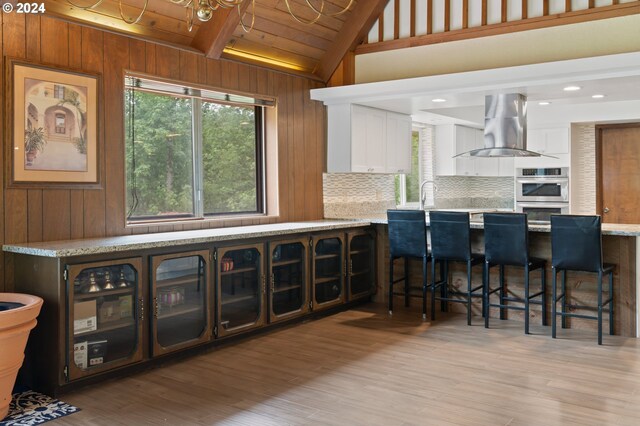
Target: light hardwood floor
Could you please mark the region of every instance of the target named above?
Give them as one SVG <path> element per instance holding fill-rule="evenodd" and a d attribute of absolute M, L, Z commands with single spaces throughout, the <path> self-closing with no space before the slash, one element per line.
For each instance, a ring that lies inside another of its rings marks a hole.
<path fill-rule="evenodd" d="M 558 340 L 550 339 L 550 327 L 532 326 L 533 335 L 525 336 L 521 322 L 493 320 L 491 330 L 484 329 L 478 317 L 470 328 L 461 314 L 440 315 L 434 324 L 421 322 L 417 309 L 398 306 L 391 319 L 382 306 L 372 304 L 332 316 L 279 330 L 140 374 L 103 383 L 63 395 L 62 400 L 80 407 L 83 411 L 52 422 L 56 425 L 316 425 L 604 425 L 640 425 L 640 341 L 635 339 L 604 335 L 604 346 L 597 346 L 594 333 L 575 330 L 560 330 Z"/>

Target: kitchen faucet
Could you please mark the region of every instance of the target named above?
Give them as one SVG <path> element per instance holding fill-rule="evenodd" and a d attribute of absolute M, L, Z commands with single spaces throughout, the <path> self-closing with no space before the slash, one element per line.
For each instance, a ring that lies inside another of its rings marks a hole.
<path fill-rule="evenodd" d="M 420 185 L 419 197 L 420 203 L 420 209 L 423 210 L 425 209 L 425 199 L 426 197 L 424 193 L 424 186 L 429 183 L 433 184 L 434 194 L 434 199 L 435 197 L 435 192 L 437 191 L 437 187 L 434 180 L 424 180 Z"/>

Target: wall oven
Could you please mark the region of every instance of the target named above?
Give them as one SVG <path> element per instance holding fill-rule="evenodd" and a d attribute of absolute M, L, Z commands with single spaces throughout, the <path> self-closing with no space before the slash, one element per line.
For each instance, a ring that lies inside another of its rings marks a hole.
<path fill-rule="evenodd" d="M 516 211 L 526 213 L 529 220 L 549 221 L 552 214 L 569 214 L 569 185 L 568 168 L 564 167 L 558 167 L 556 168 L 518 168 L 516 171 Z"/>
<path fill-rule="evenodd" d="M 569 187 L 568 168 L 563 167 L 561 168 L 540 168 L 536 169 L 530 168 L 521 168 L 517 169 L 516 182 L 516 202 L 569 202 Z"/>

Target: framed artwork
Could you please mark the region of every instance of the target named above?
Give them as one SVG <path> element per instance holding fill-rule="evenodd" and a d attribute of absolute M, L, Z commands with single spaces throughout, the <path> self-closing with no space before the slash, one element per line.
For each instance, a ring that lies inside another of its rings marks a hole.
<path fill-rule="evenodd" d="M 9 174 L 7 181 L 10 187 L 100 187 L 99 158 L 99 115 L 101 76 L 36 64 L 8 58 L 5 85 L 7 96 L 6 127 L 9 141 L 6 145 L 10 150 L 6 158 L 11 162 L 6 169 Z"/>

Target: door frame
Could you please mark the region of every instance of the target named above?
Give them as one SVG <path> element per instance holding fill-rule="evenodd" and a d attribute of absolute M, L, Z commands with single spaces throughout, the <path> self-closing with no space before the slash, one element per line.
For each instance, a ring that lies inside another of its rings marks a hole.
<path fill-rule="evenodd" d="M 633 122 L 629 123 L 603 124 L 595 124 L 595 135 L 596 175 L 596 214 L 603 216 L 603 196 L 602 181 L 603 177 L 602 156 L 603 143 L 602 138 L 602 134 L 603 130 L 612 129 L 629 128 L 640 127 L 640 122 Z"/>

